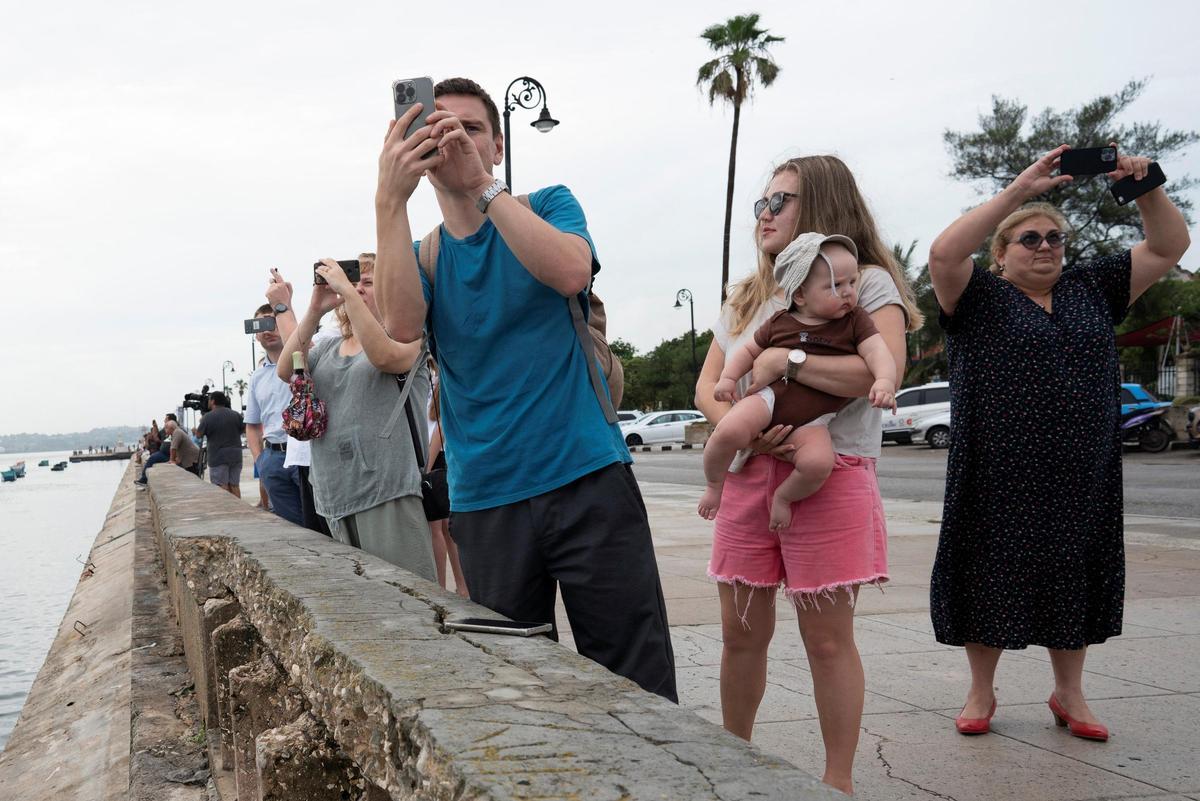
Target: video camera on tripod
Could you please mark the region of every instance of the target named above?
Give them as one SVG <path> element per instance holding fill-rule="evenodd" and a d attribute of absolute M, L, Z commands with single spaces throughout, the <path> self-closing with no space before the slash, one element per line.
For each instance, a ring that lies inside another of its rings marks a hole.
<path fill-rule="evenodd" d="M 209 385 L 205 384 L 198 393 L 186 393 L 181 408 L 197 410 L 202 414 L 209 411 Z"/>

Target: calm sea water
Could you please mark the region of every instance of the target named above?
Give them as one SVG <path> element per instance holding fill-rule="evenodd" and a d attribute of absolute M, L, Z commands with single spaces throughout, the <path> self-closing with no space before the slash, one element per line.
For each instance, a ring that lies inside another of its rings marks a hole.
<path fill-rule="evenodd" d="M 81 573 L 92 544 L 104 522 L 127 461 L 70 464 L 64 472 L 52 472 L 49 467 L 37 467 L 38 460 L 49 459 L 51 464 L 68 459 L 69 452 L 20 454 L 0 453 L 0 468 L 7 468 L 18 460 L 26 461 L 26 478 L 0 483 L 0 750 L 4 746 L 16 722 L 26 696 L 46 656 Z"/>

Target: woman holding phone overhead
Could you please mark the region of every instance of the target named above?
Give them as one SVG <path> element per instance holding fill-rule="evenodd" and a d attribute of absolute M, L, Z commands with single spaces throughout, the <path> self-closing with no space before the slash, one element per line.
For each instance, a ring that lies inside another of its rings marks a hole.
<path fill-rule="evenodd" d="M 424 414 L 405 415 L 396 375 L 408 373 L 409 403 L 415 409 L 423 409 L 429 394 L 429 371 L 419 362 L 421 342 L 399 343 L 389 338 L 381 325 L 373 288 L 374 253 L 359 256 L 360 278 L 352 284 L 337 261 L 325 259 L 318 264 L 309 308 L 283 348 L 277 372 L 285 382 L 293 376 L 292 353 L 304 353 L 316 395 L 327 404 L 327 428 L 322 436 L 312 441 L 311 475 L 317 512 L 327 520 L 334 539 L 360 548 L 431 581 L 437 580 L 430 535 L 421 500 L 420 474 L 408 420 L 423 420 Z M 342 336 L 312 341 L 322 315 L 335 310 Z M 424 425 L 419 423 L 421 442 L 427 439 Z"/>
<path fill-rule="evenodd" d="M 788 379 L 842 397 L 855 397 L 827 426 L 836 456 L 834 470 L 815 493 L 793 505 L 790 525 L 771 531 L 769 511 L 774 490 L 792 473 L 791 448 L 784 443 L 792 426 L 771 427 L 751 444 L 755 454 L 737 458 L 725 480 L 721 504 L 715 520 L 709 575 L 719 582 L 723 643 L 720 682 L 724 728 L 748 741 L 766 685 L 767 653 L 775 628 L 775 595 L 780 586 L 795 606 L 810 669 L 825 750 L 824 782 L 848 793 L 853 790 L 852 769 L 865 695 L 863 670 L 854 638 L 853 605 L 862 584 L 887 581 L 886 529 L 873 463 L 880 452 L 880 413 L 865 398 L 875 378 L 860 355 L 810 355 L 786 373 Z M 891 250 L 885 246 L 849 168 L 835 156 L 808 156 L 780 164 L 754 209 L 757 253 L 757 271 L 732 288 L 714 330 L 714 339 L 698 380 L 695 403 L 710 421 L 717 424 L 733 407 L 713 397 L 727 359 L 752 339 L 756 329 L 792 303 L 774 276 L 777 257 L 803 232 L 845 235 L 857 245 L 857 303 L 872 319 L 902 376 L 905 356 L 905 329 L 918 327 L 922 319 Z M 754 387 L 762 388 L 783 377 L 792 351 L 770 347 L 755 360 Z M 748 377 L 738 383 L 738 396 L 744 398 L 753 391 Z"/>
<path fill-rule="evenodd" d="M 986 734 L 996 707 L 993 676 L 1003 650 L 1038 645 L 1048 648 L 1055 683 L 1048 703 L 1056 722 L 1078 737 L 1105 741 L 1109 734 L 1086 703 L 1081 684 L 1087 647 L 1121 634 L 1124 582 L 1119 376 L 1113 329 L 1136 298 L 1175 265 L 1190 244 L 1186 221 L 1160 186 L 1137 199 L 1146 238 L 1128 251 L 1064 267 L 1064 251 L 1069 235 L 1065 218 L 1053 205 L 1026 202 L 1073 178 L 1055 173 L 1066 144 L 1038 159 L 999 194 L 955 221 L 932 244 L 928 265 L 947 337 L 953 419 L 943 520 L 931 586 L 931 616 L 939 642 L 965 646 L 972 682 L 955 728 L 963 734 Z M 1148 159 L 1121 155 L 1109 177 L 1143 179 L 1151 168 Z M 991 270 L 974 263 L 972 257 L 991 236 Z"/>

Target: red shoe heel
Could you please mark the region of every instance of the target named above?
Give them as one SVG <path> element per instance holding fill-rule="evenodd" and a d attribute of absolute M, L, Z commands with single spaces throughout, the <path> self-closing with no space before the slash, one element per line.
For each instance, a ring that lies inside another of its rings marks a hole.
<path fill-rule="evenodd" d="M 990 732 L 990 721 L 994 715 L 996 710 L 996 701 L 994 699 L 987 716 L 983 718 L 964 718 L 961 713 L 955 720 L 956 729 L 960 734 L 967 735 L 976 735 L 985 734 Z"/>
<path fill-rule="evenodd" d="M 1067 727 L 1071 735 L 1080 738 L 1104 742 L 1109 739 L 1109 730 L 1102 724 L 1083 723 L 1072 719 L 1053 693 L 1047 703 L 1055 720 L 1056 725 L 1060 727 Z"/>

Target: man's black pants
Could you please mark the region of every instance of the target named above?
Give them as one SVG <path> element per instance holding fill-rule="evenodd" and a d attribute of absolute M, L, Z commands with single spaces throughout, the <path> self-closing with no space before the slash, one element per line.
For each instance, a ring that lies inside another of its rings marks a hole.
<path fill-rule="evenodd" d="M 636 682 L 644 689 L 677 703 L 673 655 L 665 607 L 645 507 L 630 466 L 614 463 L 560 488 L 526 500 L 481 511 L 451 513 L 450 534 L 456 545 L 472 600 L 515 620 L 553 623 L 557 581 L 579 653 Z"/>

